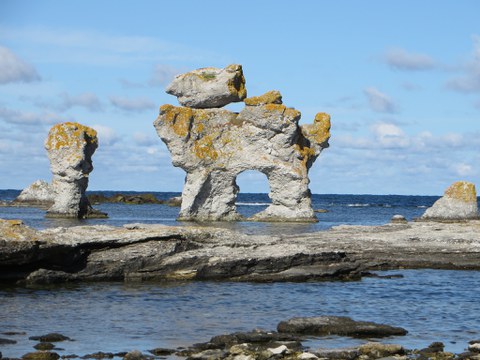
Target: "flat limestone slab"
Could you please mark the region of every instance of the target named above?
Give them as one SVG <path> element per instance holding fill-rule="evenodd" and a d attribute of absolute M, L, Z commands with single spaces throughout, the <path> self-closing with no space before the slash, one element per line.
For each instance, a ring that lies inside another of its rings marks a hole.
<path fill-rule="evenodd" d="M 130 224 L 123 227 L 97 226 L 83 226 L 68 228 L 55 228 L 38 231 L 29 228 L 18 221 L 0 220 L 0 280 L 34 283 L 51 283 L 71 281 L 148 281 L 199 280 L 269 281 L 341 280 L 359 279 L 368 271 L 382 269 L 413 268 L 462 269 L 480 270 L 480 221 L 474 220 L 457 223 L 424 222 L 378 226 L 339 226 L 327 231 L 291 236 L 270 236 L 248 235 L 212 227 L 189 226 L 173 227 L 158 225 Z"/>

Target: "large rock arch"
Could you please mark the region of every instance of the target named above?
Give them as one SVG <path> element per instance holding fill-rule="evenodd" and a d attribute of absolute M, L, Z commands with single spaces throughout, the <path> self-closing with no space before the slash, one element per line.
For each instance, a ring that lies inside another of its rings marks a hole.
<path fill-rule="evenodd" d="M 202 100 L 198 102 L 189 100 L 190 107 L 166 105 L 161 106 L 159 115 L 154 124 L 158 134 L 171 152 L 173 165 L 183 168 L 187 173 L 182 196 L 182 204 L 179 220 L 213 221 L 242 219 L 236 211 L 235 202 L 238 191 L 235 179 L 244 170 L 258 170 L 266 175 L 270 186 L 272 203 L 268 208 L 251 218 L 256 221 L 317 221 L 311 206 L 308 171 L 322 150 L 327 147 L 330 134 L 330 115 L 318 112 L 312 124 L 299 126 L 300 112 L 283 104 L 279 91 L 271 91 L 261 96 L 243 99 L 246 105 L 242 111 L 236 113 L 220 108 L 208 108 L 207 89 L 221 88 L 215 81 L 237 85 L 228 89 L 237 95 L 230 94 L 229 103 L 234 98 L 239 102 L 246 94 L 242 69 L 240 65 L 231 65 L 224 69 L 205 68 L 178 76 L 167 90 L 176 94 L 181 102 L 190 95 L 185 93 L 189 88 L 181 81 L 187 81 L 193 93 L 202 92 Z M 219 99 L 222 95 L 211 94 L 215 104 L 222 103 Z M 176 84 L 182 89 L 181 98 L 176 88 Z M 236 81 L 224 76 L 227 71 Z M 191 84 L 194 78 L 200 85 Z M 239 84 L 239 78 L 244 84 Z"/>

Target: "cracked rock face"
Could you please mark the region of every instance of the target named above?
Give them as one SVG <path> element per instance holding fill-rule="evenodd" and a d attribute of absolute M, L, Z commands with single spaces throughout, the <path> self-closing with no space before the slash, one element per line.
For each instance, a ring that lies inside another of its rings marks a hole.
<path fill-rule="evenodd" d="M 67 217 L 78 218 L 89 217 L 95 214 L 100 215 L 93 210 L 85 194 L 88 184 L 89 173 L 93 170 L 92 160 L 92 156 L 98 145 L 97 135 L 95 130 L 80 124 L 71 122 L 67 122 L 53 126 L 50 131 L 46 140 L 45 145 L 50 162 L 53 177 L 51 186 L 54 194 L 54 202 L 47 212 L 47 216 L 54 217 Z"/>
<path fill-rule="evenodd" d="M 330 134 L 330 115 L 318 112 L 312 124 L 299 126 L 300 112 L 282 104 L 281 94 L 277 91 L 271 91 L 261 96 L 244 99 L 246 107 L 238 114 L 221 108 L 200 109 L 164 105 L 160 107 L 160 113 L 154 124 L 158 134 L 171 152 L 173 165 L 184 169 L 187 173 L 182 196 L 180 219 L 200 221 L 237 220 L 241 218 L 236 210 L 235 201 L 239 189 L 236 183 L 237 176 L 245 170 L 256 170 L 266 175 L 270 186 L 270 196 L 272 203 L 267 209 L 253 216 L 252 221 L 317 221 L 311 206 L 308 171 L 323 149 L 327 147 Z"/>
<path fill-rule="evenodd" d="M 474 184 L 464 181 L 459 181 L 451 185 L 445 192 L 442 198 L 436 201 L 433 206 L 427 209 L 421 219 L 428 220 L 444 220 L 449 221 L 473 219 L 479 219 L 477 196 Z"/>

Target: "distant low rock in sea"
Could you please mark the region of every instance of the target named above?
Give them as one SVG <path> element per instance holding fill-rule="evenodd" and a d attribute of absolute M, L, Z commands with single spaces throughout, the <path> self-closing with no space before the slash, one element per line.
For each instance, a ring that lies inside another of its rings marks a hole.
<path fill-rule="evenodd" d="M 443 196 L 433 204 L 433 206 L 427 209 L 421 219 L 426 220 L 455 221 L 473 219 L 479 219 L 477 196 L 475 186 L 475 184 L 464 181 L 458 181 L 451 185 L 445 192 Z"/>
<path fill-rule="evenodd" d="M 37 207 L 48 208 L 54 203 L 54 196 L 53 191 L 51 185 L 47 182 L 43 180 L 37 180 L 22 191 L 16 199 L 12 203 L 12 205 L 37 206 Z"/>

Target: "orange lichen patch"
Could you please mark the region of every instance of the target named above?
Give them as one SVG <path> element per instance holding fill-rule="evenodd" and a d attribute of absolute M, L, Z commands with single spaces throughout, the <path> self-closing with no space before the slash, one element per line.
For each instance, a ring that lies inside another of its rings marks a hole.
<path fill-rule="evenodd" d="M 272 90 L 260 96 L 256 96 L 244 99 L 244 103 L 248 106 L 256 106 L 268 104 L 282 104 L 282 96 L 279 91 L 273 90 Z"/>
<path fill-rule="evenodd" d="M 193 147 L 193 151 L 196 156 L 201 159 L 207 160 L 211 160 L 215 161 L 219 155 L 214 147 L 213 140 L 214 139 L 212 135 L 207 135 L 198 140 L 194 142 Z"/>
<path fill-rule="evenodd" d="M 98 143 L 97 132 L 93 129 L 75 122 L 64 122 L 66 123 L 55 124 L 50 130 L 45 146 L 47 150 L 57 150 L 64 147 L 73 147 L 80 148 L 88 144 L 92 144 L 96 146 Z"/>
<path fill-rule="evenodd" d="M 301 116 L 301 112 L 293 108 L 286 108 L 284 112 L 285 119 L 286 118 L 290 118 L 294 120 L 299 120 Z"/>
<path fill-rule="evenodd" d="M 475 184 L 464 181 L 458 181 L 451 185 L 445 192 L 444 196 L 468 203 L 477 201 L 477 196 L 475 186 Z"/>
<path fill-rule="evenodd" d="M 300 155 L 300 158 L 304 167 L 306 168 L 308 161 L 316 156 L 316 152 L 315 149 L 311 148 L 312 147 L 305 146 L 302 144 L 295 144 L 294 147 L 295 151 Z"/>
<path fill-rule="evenodd" d="M 229 72 L 235 72 L 236 74 L 233 79 L 230 79 L 227 84 L 228 87 L 231 94 L 237 96 L 241 100 L 245 99 L 247 95 L 247 91 L 245 85 L 246 81 L 243 72 L 242 66 L 237 64 L 231 64 L 224 69 Z"/>
<path fill-rule="evenodd" d="M 36 235 L 34 230 L 24 225 L 21 220 L 6 220 L 0 219 L 0 239 L 11 240 L 38 240 L 38 236 Z"/>
<path fill-rule="evenodd" d="M 327 141 L 330 137 L 331 122 L 330 121 L 330 115 L 323 113 L 317 113 L 313 124 L 306 125 L 302 125 L 301 128 L 304 135 L 306 137 L 310 140 L 318 144 L 321 144 Z"/>
<path fill-rule="evenodd" d="M 177 107 L 170 105 L 164 105 L 160 107 L 160 115 L 164 115 L 164 122 L 169 125 L 178 136 L 185 137 L 187 136 L 190 130 L 191 121 L 192 121 L 194 114 L 192 109 L 187 107 Z"/>
<path fill-rule="evenodd" d="M 191 132 L 197 135 L 203 135 L 207 130 L 208 132 L 208 125 L 209 115 L 207 111 L 202 109 L 194 109 L 193 111 L 192 128 Z"/>
<path fill-rule="evenodd" d="M 281 113 L 283 114 L 286 109 L 287 109 L 285 105 L 281 104 L 266 104 L 262 106 L 266 109 L 264 110 L 266 110 L 270 112 L 276 112 Z"/>

